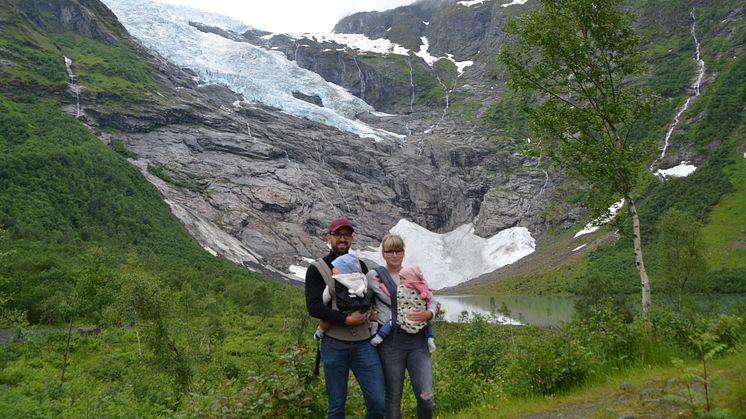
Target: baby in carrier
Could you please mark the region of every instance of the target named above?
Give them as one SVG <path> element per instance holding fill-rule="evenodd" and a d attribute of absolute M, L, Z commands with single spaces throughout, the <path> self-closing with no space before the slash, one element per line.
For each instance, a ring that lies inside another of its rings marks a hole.
<path fill-rule="evenodd" d="M 405 332 L 413 334 L 419 332 L 422 328 L 427 327 L 427 334 L 428 348 L 431 353 L 435 351 L 434 333 L 432 323 L 428 321 L 416 322 L 407 318 L 407 315 L 415 310 L 426 310 L 428 305 L 432 298 L 432 293 L 420 269 L 417 265 L 412 264 L 402 268 L 399 274 L 400 279 L 397 289 L 396 301 L 397 309 L 397 323 Z M 371 341 L 372 346 L 376 346 L 382 342 L 384 338 L 390 334 L 393 328 L 393 322 L 390 320 L 382 325 Z M 382 291 L 390 297 L 389 292 L 386 286 L 382 286 Z"/>
<path fill-rule="evenodd" d="M 335 280 L 335 296 L 338 310 L 347 313 L 357 311 L 366 311 L 371 310 L 373 293 L 368 291 L 368 284 L 366 276 L 362 273 L 359 260 L 355 255 L 348 253 L 336 258 L 332 263 L 332 276 Z M 325 320 L 321 320 L 313 337 L 318 340 L 322 338 L 327 330 L 331 328 L 332 324 Z M 327 285 L 322 295 L 322 300 L 324 304 L 331 305 L 331 295 Z M 372 320 L 376 319 L 375 312 L 371 311 L 370 317 L 372 330 L 371 333 L 376 334 L 378 323 Z"/>

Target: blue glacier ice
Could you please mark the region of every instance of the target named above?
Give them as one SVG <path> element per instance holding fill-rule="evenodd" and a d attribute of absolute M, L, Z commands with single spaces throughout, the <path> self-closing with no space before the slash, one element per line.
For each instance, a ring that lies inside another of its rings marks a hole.
<path fill-rule="evenodd" d="M 265 50 L 247 43 L 230 40 L 215 34 L 202 32 L 188 23 L 192 21 L 238 33 L 242 33 L 251 27 L 228 17 L 187 7 L 164 4 L 146 0 L 103 0 L 129 32 L 133 36 L 145 46 L 154 50 L 173 63 L 192 70 L 198 74 L 201 82 L 224 84 L 232 90 L 243 95 L 245 100 L 257 102 L 277 108 L 288 114 L 315 121 L 363 137 L 377 140 L 402 138 L 398 135 L 371 127 L 355 118 L 357 114 L 375 111 L 369 104 L 351 94 L 341 87 L 326 81 L 317 74 L 299 67 L 279 52 Z M 323 108 L 298 99 L 292 95 L 293 91 L 322 98 Z"/>

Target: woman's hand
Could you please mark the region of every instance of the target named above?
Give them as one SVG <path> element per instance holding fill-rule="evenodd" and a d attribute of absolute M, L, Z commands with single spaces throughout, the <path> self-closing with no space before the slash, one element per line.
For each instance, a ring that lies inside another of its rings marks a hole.
<path fill-rule="evenodd" d="M 424 310 L 416 309 L 407 315 L 408 319 L 415 322 L 424 322 L 428 321 L 432 318 L 432 314 L 429 310 Z"/>

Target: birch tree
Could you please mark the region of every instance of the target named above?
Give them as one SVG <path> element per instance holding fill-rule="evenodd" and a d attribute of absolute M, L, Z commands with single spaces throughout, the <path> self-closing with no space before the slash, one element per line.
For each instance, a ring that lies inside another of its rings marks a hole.
<path fill-rule="evenodd" d="M 632 81 L 644 71 L 639 62 L 639 39 L 632 29 L 633 14 L 621 9 L 622 0 L 542 0 L 540 8 L 507 22 L 502 30 L 516 37 L 515 42 L 503 47 L 499 59 L 506 67 L 511 78 L 508 83 L 512 89 L 532 94 L 533 99 L 526 107 L 529 125 L 534 136 L 541 140 L 542 151 L 569 174 L 579 176 L 588 186 L 591 214 L 597 216 L 621 197 L 632 220 L 632 237 L 635 261 L 642 289 L 642 311 L 645 319 L 650 320 L 651 301 L 649 281 L 643 258 L 639 218 L 633 193 L 645 170 L 645 163 L 654 155 L 653 142 L 635 140 L 631 134 L 638 123 L 650 113 L 652 101 Z"/>

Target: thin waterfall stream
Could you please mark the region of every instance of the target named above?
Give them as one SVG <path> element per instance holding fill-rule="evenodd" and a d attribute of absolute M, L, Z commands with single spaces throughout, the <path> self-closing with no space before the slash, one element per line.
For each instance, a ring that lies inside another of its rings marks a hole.
<path fill-rule="evenodd" d="M 77 83 L 77 76 L 73 73 L 72 66 L 72 60 L 66 56 L 63 56 L 65 64 L 69 79 L 69 86 L 71 90 L 76 96 L 76 108 L 75 117 L 78 118 L 81 116 L 80 107 L 80 91 L 79 87 Z"/>
<path fill-rule="evenodd" d="M 654 172 L 657 165 L 665 156 L 670 144 L 670 138 L 674 130 L 679 124 L 681 116 L 688 108 L 693 98 L 695 98 L 700 95 L 702 82 L 705 72 L 705 63 L 701 56 L 700 44 L 696 35 L 696 18 L 694 12 L 694 8 L 690 13 L 692 20 L 692 25 L 690 31 L 694 40 L 696 50 L 695 57 L 698 69 L 698 73 L 691 87 L 693 94 L 690 94 L 674 116 L 674 120 L 667 131 L 664 138 L 664 143 L 661 152 L 657 158 L 653 161 L 649 167 L 650 172 Z"/>

